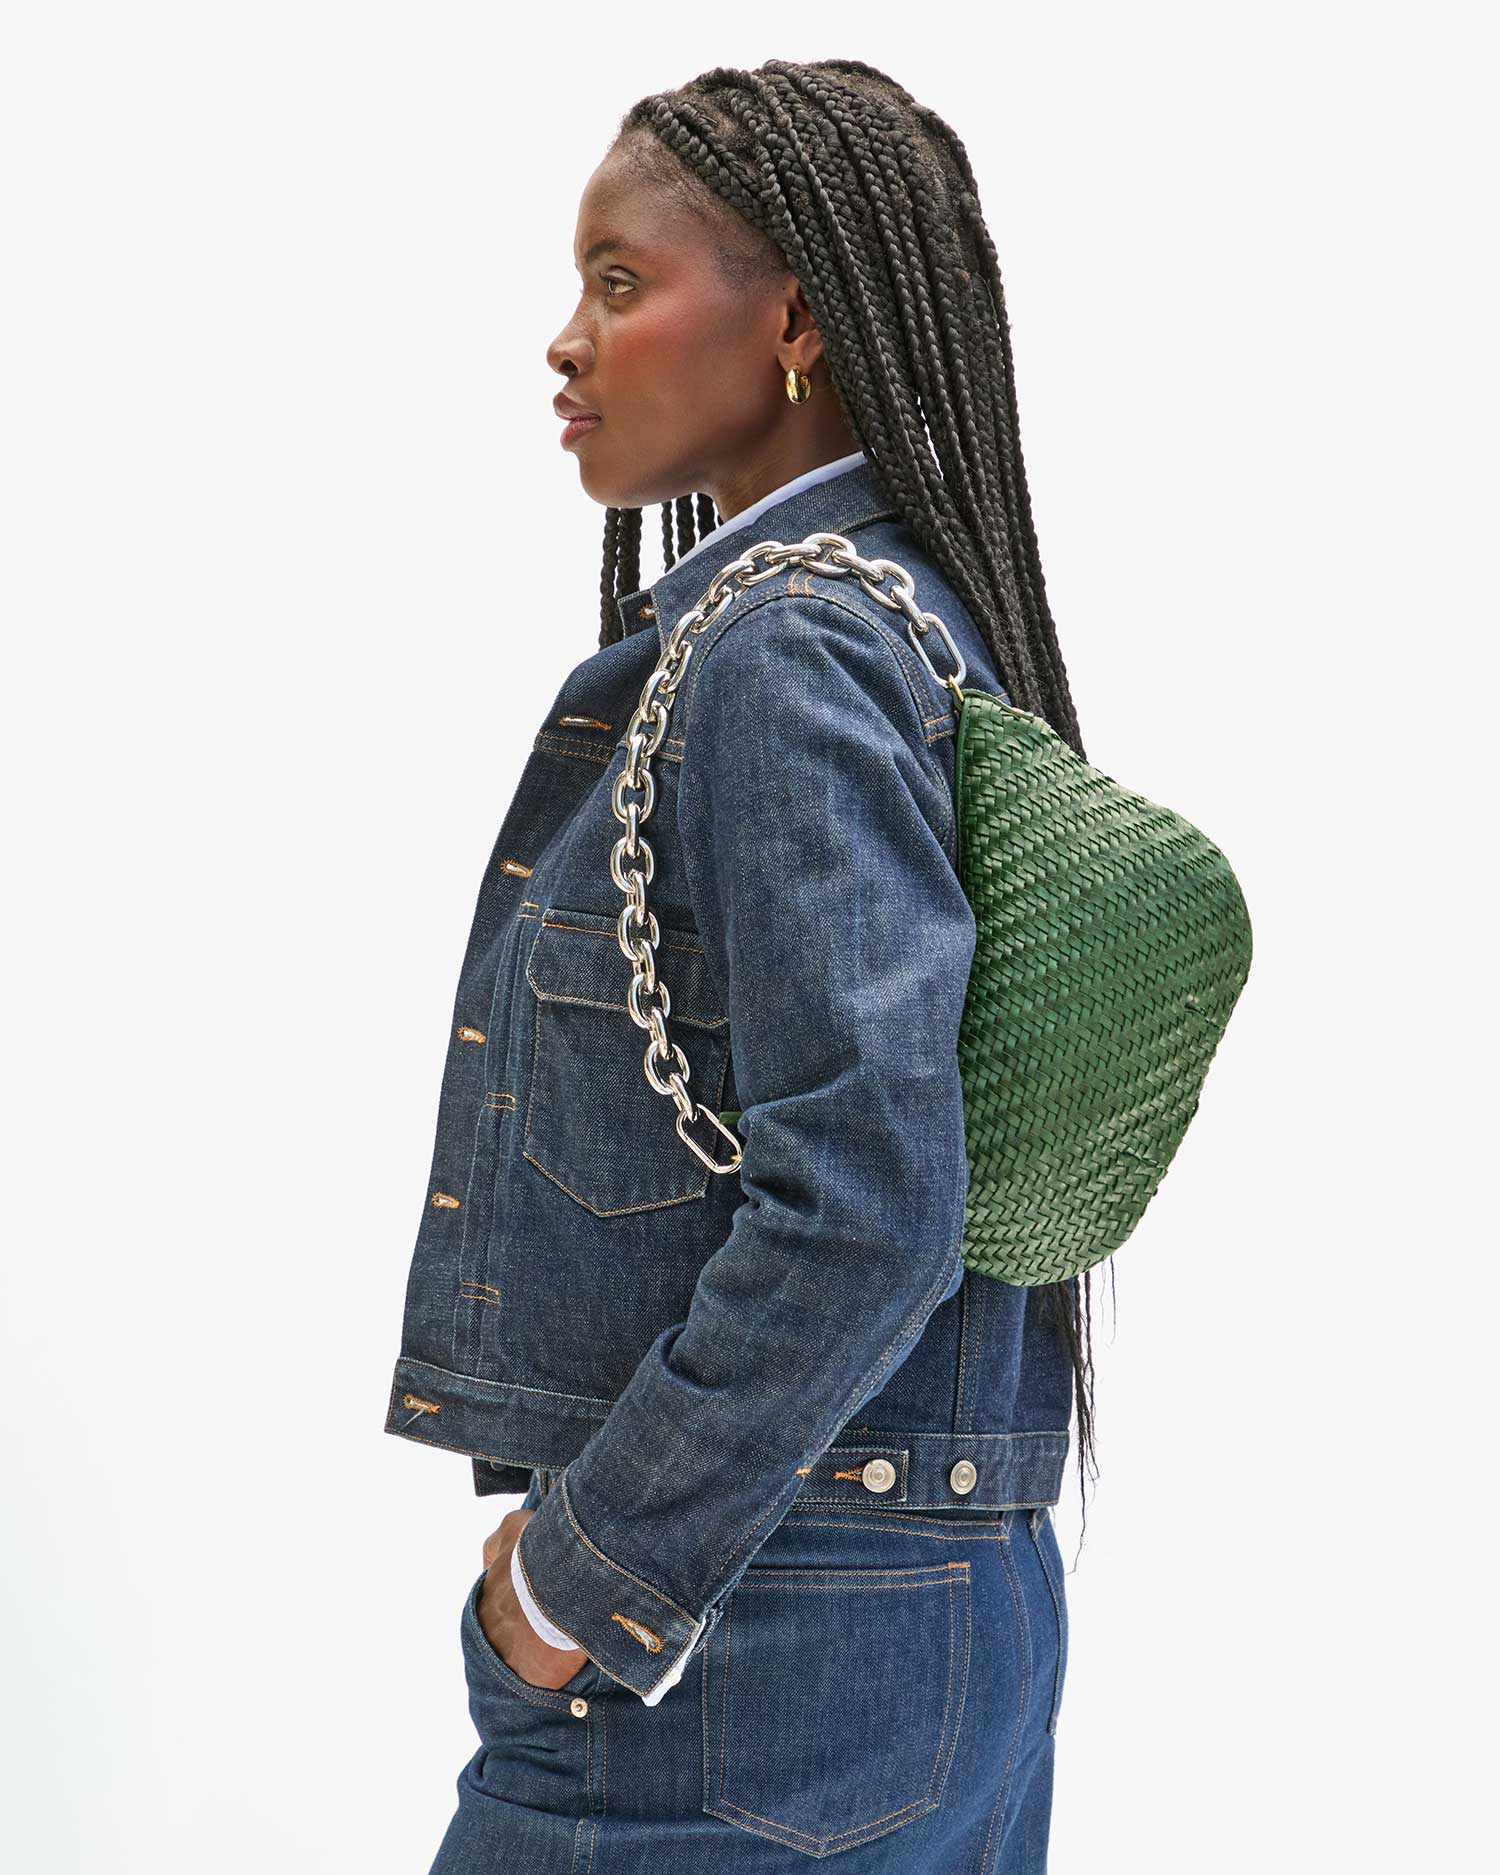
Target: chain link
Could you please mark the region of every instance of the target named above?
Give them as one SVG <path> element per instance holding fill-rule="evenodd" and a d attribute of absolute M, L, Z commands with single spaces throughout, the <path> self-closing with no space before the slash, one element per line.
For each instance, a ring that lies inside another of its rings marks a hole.
<path fill-rule="evenodd" d="M 741 1159 L 740 1142 L 712 1110 L 700 1106 L 688 1092 L 689 1065 L 679 1045 L 669 1040 L 666 1027 L 672 999 L 656 970 L 657 920 L 646 907 L 645 889 L 654 875 L 654 855 L 642 828 L 654 808 L 657 788 L 649 764 L 665 736 L 670 710 L 689 663 L 694 639 L 721 616 L 736 595 L 794 565 L 828 576 L 854 576 L 871 599 L 905 616 L 909 638 L 936 682 L 952 690 L 956 708 L 961 707 L 965 661 L 939 616 L 919 609 L 910 572 L 892 559 L 864 559 L 847 536 L 819 531 L 796 543 L 761 541 L 716 573 L 696 604 L 672 628 L 659 661 L 647 679 L 626 732 L 626 760 L 610 791 L 612 808 L 625 830 L 610 852 L 611 877 L 627 899 L 617 921 L 617 942 L 635 968 L 626 1001 L 632 1019 L 650 1035 L 643 1059 L 646 1078 L 655 1091 L 672 1098 L 677 1108 L 676 1131 L 683 1142 L 715 1174 L 737 1170 Z M 733 1148 L 733 1158 L 721 1165 L 686 1130 L 703 1113 Z M 954 663 L 954 670 L 941 675 L 932 664 L 923 640 L 935 629 Z"/>

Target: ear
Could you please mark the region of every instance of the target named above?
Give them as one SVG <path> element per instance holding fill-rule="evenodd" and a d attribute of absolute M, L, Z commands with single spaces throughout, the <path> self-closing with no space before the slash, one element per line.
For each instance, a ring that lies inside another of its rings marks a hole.
<path fill-rule="evenodd" d="M 820 332 L 799 282 L 794 278 L 789 281 L 786 298 L 781 341 L 776 352 L 783 372 L 794 367 L 810 375 L 815 362 L 823 358 L 823 346 Z"/>

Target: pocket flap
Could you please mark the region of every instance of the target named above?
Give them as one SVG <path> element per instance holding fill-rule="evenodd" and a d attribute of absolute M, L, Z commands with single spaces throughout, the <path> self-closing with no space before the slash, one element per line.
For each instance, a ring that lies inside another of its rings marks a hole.
<path fill-rule="evenodd" d="M 631 1018 L 627 999 L 634 968 L 619 946 L 615 917 L 561 907 L 549 907 L 544 913 L 530 949 L 526 970 L 527 979 L 538 998 L 619 1010 L 626 1021 Z M 658 978 L 665 985 L 670 1001 L 667 1017 L 669 1035 L 674 1020 L 709 1030 L 724 1028 L 728 1019 L 709 974 L 701 938 L 695 930 L 662 925 L 655 953 Z"/>

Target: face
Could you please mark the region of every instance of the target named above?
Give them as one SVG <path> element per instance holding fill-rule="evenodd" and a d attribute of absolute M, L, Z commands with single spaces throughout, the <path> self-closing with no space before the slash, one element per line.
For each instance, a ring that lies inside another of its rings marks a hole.
<path fill-rule="evenodd" d="M 757 463 L 775 462 L 788 413 L 797 414 L 784 393 L 785 370 L 793 363 L 809 372 L 822 347 L 796 280 L 787 273 L 764 274 L 747 288 L 729 285 L 715 261 L 715 234 L 616 147 L 590 176 L 580 201 L 572 255 L 582 283 L 576 309 L 547 350 L 548 361 L 565 379 L 558 398 L 597 413 L 598 421 L 564 432 L 562 446 L 577 457 L 583 489 L 601 505 L 645 507 L 700 489 L 727 513 Z"/>

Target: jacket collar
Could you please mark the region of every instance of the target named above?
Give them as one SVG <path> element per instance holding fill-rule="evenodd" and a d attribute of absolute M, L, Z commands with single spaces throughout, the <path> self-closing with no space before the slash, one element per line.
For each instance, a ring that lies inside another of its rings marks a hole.
<path fill-rule="evenodd" d="M 652 585 L 618 597 L 617 607 L 623 632 L 628 635 L 655 623 L 662 648 L 678 618 L 695 604 L 715 574 L 760 540 L 796 541 L 816 531 L 844 532 L 876 520 L 901 519 L 901 511 L 889 498 L 867 459 L 830 478 L 782 498 L 745 526 L 707 536 L 700 551 L 664 572 Z"/>

